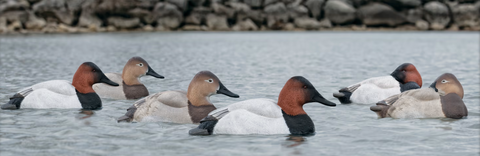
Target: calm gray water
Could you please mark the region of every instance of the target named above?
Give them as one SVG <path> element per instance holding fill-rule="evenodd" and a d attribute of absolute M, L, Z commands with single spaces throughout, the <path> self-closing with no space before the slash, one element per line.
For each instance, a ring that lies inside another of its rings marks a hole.
<path fill-rule="evenodd" d="M 198 71 L 209 70 L 216 74 L 227 88 L 242 97 L 237 99 L 221 95 L 212 96 L 212 101 L 218 108 L 232 103 L 253 98 L 269 98 L 276 99 L 285 82 L 292 76 L 301 75 L 309 79 L 319 92 L 329 100 L 339 103 L 332 95 L 338 89 L 370 77 L 387 75 L 400 64 L 406 62 L 413 63 L 422 75 L 425 88 L 440 75 L 446 72 L 454 73 L 463 86 L 465 93 L 464 101 L 469 111 L 468 118 L 459 120 L 445 119 L 378 119 L 375 113 L 371 112 L 368 105 L 352 104 L 329 107 L 316 103 L 307 104 L 303 107 L 313 120 L 316 128 L 316 136 L 291 138 L 286 135 L 233 135 L 189 136 L 188 130 L 197 126 L 192 124 L 156 123 L 117 123 L 116 118 L 123 115 L 134 100 L 103 100 L 103 110 L 97 111 L 90 117 L 79 113 L 79 109 L 17 110 L 0 110 L 0 151 L 2 156 L 15 155 L 168 155 L 172 154 L 195 155 L 363 155 L 479 155 L 480 148 L 479 34 L 474 32 L 462 33 L 422 32 L 277 32 L 236 33 L 224 32 L 215 33 L 182 32 L 178 33 L 143 33 L 0 36 L 0 104 L 8 103 L 8 98 L 20 89 L 42 81 L 57 79 L 71 80 L 78 66 L 85 61 L 93 61 L 105 72 L 121 72 L 126 61 L 133 56 L 140 56 L 146 59 L 154 70 L 167 78 L 162 80 L 151 77 L 141 78 L 151 93 L 172 90 L 186 90 L 191 79 Z"/>

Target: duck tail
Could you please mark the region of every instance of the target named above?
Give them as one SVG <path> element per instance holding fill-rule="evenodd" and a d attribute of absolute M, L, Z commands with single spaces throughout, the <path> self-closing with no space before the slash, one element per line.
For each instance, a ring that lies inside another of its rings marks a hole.
<path fill-rule="evenodd" d="M 350 97 L 352 94 L 352 92 L 348 91 L 347 88 L 343 88 L 339 90 L 339 93 L 333 93 L 333 96 L 339 100 L 342 104 L 348 104 L 352 103 L 350 99 Z"/>
<path fill-rule="evenodd" d="M 370 109 L 372 111 L 376 113 L 377 113 L 377 114 L 379 118 L 383 118 L 387 117 L 387 113 L 390 106 L 391 105 L 387 105 L 385 101 L 383 100 L 381 101 L 377 103 L 376 102 L 376 106 L 371 106 Z"/>
<path fill-rule="evenodd" d="M 117 121 L 118 123 L 123 122 L 132 122 L 133 120 L 134 114 L 137 109 L 134 104 L 132 107 L 131 105 L 131 107 L 127 109 L 127 113 L 124 115 L 118 118 Z"/>
<path fill-rule="evenodd" d="M 190 130 L 189 133 L 191 135 L 209 135 L 213 134 L 213 130 L 218 121 L 218 119 L 211 115 L 208 115 L 208 116 L 204 118 L 200 121 L 200 125 L 196 128 Z"/>
<path fill-rule="evenodd" d="M 21 105 L 21 103 L 27 95 L 31 93 L 34 90 L 30 87 L 23 90 L 22 90 L 14 95 L 15 96 L 10 97 L 10 101 L 8 103 L 1 106 L 1 109 L 8 110 L 12 110 L 19 109 Z"/>

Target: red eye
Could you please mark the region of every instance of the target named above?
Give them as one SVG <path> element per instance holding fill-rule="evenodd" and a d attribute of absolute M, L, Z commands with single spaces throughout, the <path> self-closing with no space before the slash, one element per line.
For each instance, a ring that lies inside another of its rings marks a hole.
<path fill-rule="evenodd" d="M 307 86 L 303 86 L 304 89 L 307 89 Z"/>
<path fill-rule="evenodd" d="M 96 72 L 95 68 L 94 70 L 93 68 L 92 72 Z"/>

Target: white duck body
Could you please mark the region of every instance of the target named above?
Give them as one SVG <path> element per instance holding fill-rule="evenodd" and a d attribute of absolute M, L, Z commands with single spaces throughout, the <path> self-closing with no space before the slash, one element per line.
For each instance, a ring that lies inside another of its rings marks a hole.
<path fill-rule="evenodd" d="M 92 87 L 98 95 L 102 98 L 107 98 L 124 100 L 127 99 L 124 92 L 123 87 L 123 83 L 122 74 L 118 73 L 105 73 L 106 76 L 112 81 L 120 85 L 118 86 L 113 86 L 102 83 L 98 83 L 93 85 Z"/>
<path fill-rule="evenodd" d="M 188 102 L 187 93 L 183 91 L 165 91 L 148 96 L 142 99 L 137 101 L 132 107 L 137 107 L 134 116 L 133 121 L 142 122 L 164 122 L 187 123 L 193 123 L 189 114 L 188 109 Z"/>
<path fill-rule="evenodd" d="M 81 104 L 77 97 L 75 89 L 69 81 L 63 80 L 51 80 L 36 84 L 32 86 L 25 88 L 18 92 L 19 93 L 25 96 L 24 100 L 22 102 L 22 108 L 82 108 Z"/>
<path fill-rule="evenodd" d="M 366 104 L 371 104 L 387 98 L 393 95 L 401 93 L 400 89 L 400 85 L 398 81 L 392 76 L 388 75 L 389 76 L 376 77 L 370 78 L 355 84 L 347 87 L 349 90 L 353 90 L 350 99 L 353 103 Z"/>
<path fill-rule="evenodd" d="M 386 100 L 387 104 L 389 101 L 396 100 L 390 107 L 387 113 L 387 115 L 393 118 L 436 118 L 445 117 L 445 114 L 443 113 L 441 100 L 440 96 L 438 92 L 431 88 L 421 88 L 423 89 L 418 89 L 406 91 L 401 94 L 395 95 Z"/>
<path fill-rule="evenodd" d="M 289 129 L 283 117 L 281 108 L 278 106 L 276 101 L 269 99 L 260 98 L 258 99 L 252 99 L 239 102 L 235 103 L 223 108 L 218 109 L 208 114 L 217 117 L 220 115 L 221 120 L 219 120 L 214 129 L 213 133 L 220 134 L 290 134 Z M 228 113 L 224 113 L 228 111 Z"/>

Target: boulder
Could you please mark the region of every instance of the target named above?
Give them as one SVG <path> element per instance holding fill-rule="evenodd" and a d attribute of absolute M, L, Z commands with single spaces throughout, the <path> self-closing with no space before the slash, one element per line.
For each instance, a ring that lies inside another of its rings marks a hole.
<path fill-rule="evenodd" d="M 315 30 L 320 28 L 320 22 L 315 19 L 306 17 L 302 17 L 300 18 L 296 18 L 294 21 L 295 26 L 299 28 L 307 29 L 308 30 Z"/>
<path fill-rule="evenodd" d="M 288 11 L 284 3 L 278 2 L 278 3 L 270 5 L 264 8 L 264 12 L 267 18 L 267 27 L 271 28 L 275 26 L 280 28 L 282 24 L 283 23 L 287 23 L 288 21 Z"/>
<path fill-rule="evenodd" d="M 95 10 L 96 13 L 103 17 L 106 17 L 114 15 L 121 16 L 129 16 L 128 14 L 128 10 L 130 10 L 136 7 L 136 3 L 131 0 L 102 0 L 98 5 Z"/>
<path fill-rule="evenodd" d="M 168 3 L 160 2 L 159 1 L 152 12 L 152 17 L 151 15 L 150 21 L 156 21 L 157 23 L 157 27 L 159 26 L 172 29 L 174 28 L 178 28 L 178 26 L 182 23 L 183 19 L 183 14 L 175 5 Z"/>
<path fill-rule="evenodd" d="M 22 23 L 26 23 L 28 20 L 29 16 L 28 12 L 24 11 L 16 10 L 18 11 L 11 11 L 5 12 L 0 15 L 0 17 L 4 17 L 6 19 L 7 23 L 11 23 L 19 21 L 17 22 Z"/>
<path fill-rule="evenodd" d="M 29 30 L 40 30 L 46 25 L 46 21 L 44 19 L 36 17 L 36 15 L 31 11 L 29 11 L 28 14 L 28 20 L 25 24 L 25 28 Z"/>
<path fill-rule="evenodd" d="M 358 10 L 359 17 L 362 21 L 362 23 L 368 26 L 382 26 L 387 25 L 393 27 L 401 24 L 406 22 L 406 18 L 404 16 L 397 12 L 391 7 L 387 5 L 380 3 L 370 3 L 370 4 L 360 7 Z"/>
<path fill-rule="evenodd" d="M 187 16 L 185 20 L 185 23 L 190 24 L 198 25 L 206 23 L 206 16 L 212 12 L 212 10 L 211 9 L 206 7 L 201 6 L 199 7 L 194 8 L 190 14 L 190 15 Z"/>
<path fill-rule="evenodd" d="M 429 28 L 429 23 L 421 19 L 419 21 L 418 19 L 415 23 L 415 26 L 420 30 L 428 30 Z"/>
<path fill-rule="evenodd" d="M 222 31 L 229 30 L 229 28 L 227 22 L 227 17 L 224 15 L 219 15 L 211 13 L 212 14 L 208 14 L 206 18 L 206 23 L 209 29 L 212 30 L 220 30 Z"/>
<path fill-rule="evenodd" d="M 0 14 L 2 14 L 4 12 L 8 11 L 21 10 L 25 10 L 29 9 L 30 5 L 28 1 L 24 0 L 0 0 Z"/>
<path fill-rule="evenodd" d="M 234 11 L 238 13 L 246 13 L 250 11 L 251 11 L 251 10 L 250 6 L 244 3 L 236 2 L 227 2 L 226 5 L 231 7 L 231 9 L 232 7 Z"/>
<path fill-rule="evenodd" d="M 148 10 L 152 10 L 155 7 L 156 3 L 157 3 L 161 0 L 136 0 L 136 7 L 142 9 Z"/>
<path fill-rule="evenodd" d="M 20 21 L 15 21 L 11 23 L 7 26 L 7 31 L 12 32 L 20 31 L 22 29 L 22 25 Z"/>
<path fill-rule="evenodd" d="M 297 18 L 304 17 L 308 17 L 309 15 L 309 11 L 306 6 L 301 5 L 298 5 L 294 6 L 289 6 L 286 8 L 290 11 L 288 11 L 289 15 L 289 17 L 292 21 L 293 20 Z"/>
<path fill-rule="evenodd" d="M 327 1 L 324 8 L 325 12 L 325 17 L 327 17 L 332 23 L 337 24 L 348 24 L 356 20 L 356 9 L 354 8 L 350 5 L 340 0 L 330 0 L 328 1 Z"/>
<path fill-rule="evenodd" d="M 244 3 L 252 7 L 259 8 L 257 7 L 262 7 L 263 0 L 243 0 Z"/>
<path fill-rule="evenodd" d="M 416 21 L 424 19 L 423 18 L 423 9 L 421 8 L 414 8 L 416 9 L 411 9 L 402 11 L 402 15 L 405 17 L 408 22 L 412 23 L 416 23 Z"/>
<path fill-rule="evenodd" d="M 327 18 L 322 19 L 319 23 L 320 27 L 327 28 L 331 28 L 332 26 L 331 21 Z"/>
<path fill-rule="evenodd" d="M 176 5 L 178 8 L 180 10 L 184 12 L 187 10 L 188 1 L 186 0 L 165 0 L 165 2 L 169 2 L 168 3 Z"/>
<path fill-rule="evenodd" d="M 140 25 L 140 19 L 138 18 L 126 18 L 122 17 L 112 16 L 113 17 L 108 17 L 108 19 L 107 20 L 109 25 L 112 25 L 119 29 L 129 29 L 137 27 Z"/>
<path fill-rule="evenodd" d="M 249 19 L 250 19 L 258 26 L 264 25 L 263 24 L 266 18 L 266 14 L 259 10 L 250 10 L 252 11 L 241 13 L 237 13 L 237 21 L 242 21 L 248 18 Z"/>
<path fill-rule="evenodd" d="M 263 4 L 261 5 L 264 7 L 268 6 L 269 5 L 274 4 L 278 2 L 283 2 L 280 0 L 264 0 Z"/>
<path fill-rule="evenodd" d="M 206 1 L 207 0 L 189 0 L 191 6 L 192 5 L 194 7 L 199 7 L 204 5 Z"/>
<path fill-rule="evenodd" d="M 216 13 L 218 15 L 224 15 L 228 17 L 226 18 L 234 18 L 235 12 L 235 10 L 231 8 L 229 8 L 219 3 L 213 3 L 212 2 L 211 7 L 214 13 Z"/>
<path fill-rule="evenodd" d="M 33 5 L 33 11 L 37 14 L 46 19 L 47 18 L 53 18 L 58 20 L 58 21 L 68 25 L 72 25 L 74 21 L 78 18 L 75 16 L 81 9 L 82 3 L 86 0 L 43 0 Z"/>
<path fill-rule="evenodd" d="M 286 23 L 285 25 L 284 23 L 284 27 L 283 25 L 282 30 L 291 31 L 295 30 L 296 29 L 294 24 L 290 23 Z"/>
<path fill-rule="evenodd" d="M 101 27 L 103 22 L 102 22 L 100 18 L 96 15 L 95 10 L 99 3 L 99 0 L 88 0 L 90 1 L 86 1 L 82 6 L 82 11 L 79 18 L 78 22 L 78 26 L 85 27 L 92 29 L 96 29 L 95 30 Z"/>
<path fill-rule="evenodd" d="M 0 16 L 0 33 L 6 33 L 7 31 L 7 22 L 5 17 Z"/>
<path fill-rule="evenodd" d="M 455 6 L 454 6 L 450 9 L 452 10 L 453 20 L 456 25 L 460 27 L 473 27 L 477 25 L 478 25 L 480 14 L 478 9 L 472 4 L 460 4 Z"/>
<path fill-rule="evenodd" d="M 416 8 L 421 6 L 422 4 L 422 0 L 376 0 L 378 1 L 388 5 L 392 7 L 397 10 L 402 10 Z"/>
<path fill-rule="evenodd" d="M 238 31 L 254 31 L 258 30 L 258 27 L 256 25 L 251 19 L 247 18 L 247 19 L 237 22 L 237 24 L 231 28 L 233 29 L 231 30 Z"/>
<path fill-rule="evenodd" d="M 305 3 L 306 7 L 310 10 L 310 12 L 313 17 L 313 18 L 317 19 L 321 17 L 322 8 L 323 4 L 324 6 L 325 0 L 307 0 Z"/>
<path fill-rule="evenodd" d="M 432 1 L 427 3 L 424 5 L 424 19 L 425 19 L 430 23 L 430 27 L 435 30 L 441 30 L 445 28 L 449 23 L 451 19 L 450 18 L 449 10 L 445 4 L 436 1 Z"/>

